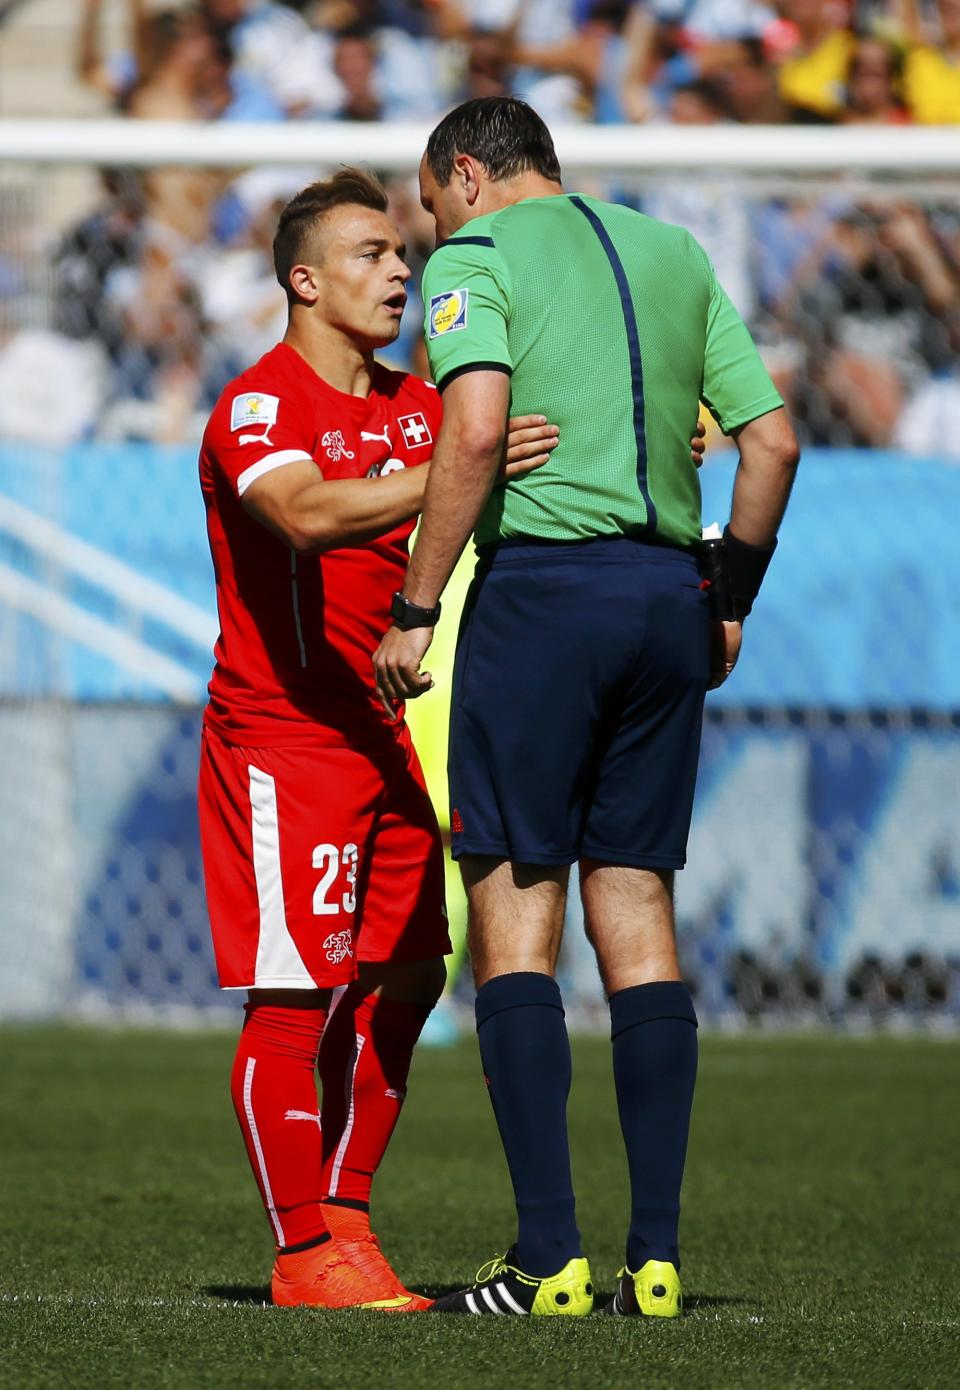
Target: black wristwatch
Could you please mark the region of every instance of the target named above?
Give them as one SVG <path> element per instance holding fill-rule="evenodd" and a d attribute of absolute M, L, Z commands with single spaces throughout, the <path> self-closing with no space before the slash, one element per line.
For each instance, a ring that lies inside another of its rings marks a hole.
<path fill-rule="evenodd" d="M 441 615 L 441 606 L 439 602 L 430 609 L 413 604 L 401 592 L 395 592 L 392 598 L 390 614 L 395 625 L 403 632 L 418 628 L 435 626 Z"/>

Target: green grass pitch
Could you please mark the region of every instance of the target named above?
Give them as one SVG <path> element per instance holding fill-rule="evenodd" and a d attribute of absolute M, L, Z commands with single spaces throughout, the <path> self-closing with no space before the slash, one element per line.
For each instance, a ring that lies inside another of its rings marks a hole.
<path fill-rule="evenodd" d="M 701 1390 L 729 1387 L 950 1387 L 960 1384 L 960 1050 L 956 1040 L 705 1036 L 686 1183 L 683 1231 L 688 1312 L 682 1321 L 390 1317 L 354 1312 L 327 1314 L 264 1307 L 271 1243 L 246 1165 L 226 1089 L 233 1039 L 217 1035 L 9 1028 L 0 1033 L 3 1226 L 0 1272 L 0 1386 L 99 1390 L 110 1387 L 207 1389 L 382 1390 L 389 1387 Z M 420 1050 L 407 1108 L 378 1184 L 377 1223 L 387 1250 L 410 1283 L 433 1291 L 461 1283 L 512 1238 L 509 1187 L 471 1039 L 450 1050 Z M 605 1044 L 595 1039 L 576 1043 L 571 1127 L 581 1226 L 598 1288 L 608 1294 L 621 1258 L 628 1197 Z"/>

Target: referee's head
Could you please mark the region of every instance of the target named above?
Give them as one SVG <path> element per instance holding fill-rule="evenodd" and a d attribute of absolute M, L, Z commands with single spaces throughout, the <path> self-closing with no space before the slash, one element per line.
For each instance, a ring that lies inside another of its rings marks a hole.
<path fill-rule="evenodd" d="M 551 135 L 541 117 L 525 102 L 512 96 L 471 99 L 452 110 L 432 131 L 420 167 L 421 198 L 426 208 L 436 216 L 438 235 L 444 239 L 470 219 L 526 197 L 560 191 L 561 172 Z"/>
<path fill-rule="evenodd" d="M 526 102 L 514 97 L 497 97 L 472 99 L 455 108 L 435 128 L 429 138 L 425 157 L 438 184 L 443 187 L 450 181 L 457 154 L 467 154 L 479 160 L 493 180 L 510 179 L 526 171 L 533 171 L 552 181 L 560 182 L 561 173 L 550 132 L 541 118 Z"/>

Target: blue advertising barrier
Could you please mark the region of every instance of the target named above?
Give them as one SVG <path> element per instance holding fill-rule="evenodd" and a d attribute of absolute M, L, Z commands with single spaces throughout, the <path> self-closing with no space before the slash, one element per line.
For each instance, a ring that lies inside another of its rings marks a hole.
<path fill-rule="evenodd" d="M 743 659 L 735 679 L 714 698 L 723 707 L 915 708 L 944 711 L 960 708 L 960 596 L 953 529 L 960 514 L 960 469 L 939 462 L 864 451 L 812 450 L 804 457 L 781 541 L 759 604 L 749 624 Z M 60 453 L 0 445 L 0 562 L 41 577 L 45 566 L 1 529 L 4 495 L 57 522 L 66 530 L 213 614 L 213 587 L 194 450 L 126 444 L 83 444 Z M 4 693 L 55 694 L 84 699 L 156 697 L 157 690 L 68 643 L 52 648 L 30 619 L 23 619 L 18 660 L 2 673 Z M 730 454 L 714 456 L 701 470 L 704 521 L 724 522 L 728 515 L 735 460 Z M 147 639 L 191 667 L 202 690 L 209 672 L 209 652 L 193 650 L 148 624 Z M 85 583 L 62 581 L 75 600 L 108 619 L 117 604 Z"/>
<path fill-rule="evenodd" d="M 960 513 L 960 472 L 936 461 L 824 450 L 804 458 L 782 540 L 732 680 L 709 699 L 688 868 L 678 876 L 677 903 L 684 966 L 704 1017 L 812 1010 L 818 1017 L 891 1006 L 960 1019 L 960 602 L 953 579 L 953 518 Z M 79 1003 L 96 1011 L 218 1006 L 196 841 L 195 780 L 200 706 L 211 654 L 149 618 L 140 623 L 139 638 L 195 674 L 197 695 L 191 707 L 175 709 L 145 680 L 0 600 L 0 723 L 8 750 L 7 803 L 21 809 L 0 835 L 5 871 L 0 876 L 0 1011 L 61 1011 Z M 75 609 L 120 622 L 127 596 L 105 592 L 2 527 L 6 497 L 212 615 L 213 587 L 193 450 L 89 445 L 54 454 L 0 447 L 0 567 L 67 597 Z M 574 905 L 564 969 L 570 1004 L 588 1010 L 600 995 Z M 702 469 L 705 522 L 727 519 L 734 461 L 718 456 Z M 56 863 L 37 854 L 36 844 L 58 847 Z"/>

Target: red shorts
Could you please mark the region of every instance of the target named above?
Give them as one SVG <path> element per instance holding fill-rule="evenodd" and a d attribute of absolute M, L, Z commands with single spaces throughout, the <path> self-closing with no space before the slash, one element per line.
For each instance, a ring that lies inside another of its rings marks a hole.
<path fill-rule="evenodd" d="M 199 782 L 199 817 L 208 909 L 221 988 L 330 988 L 353 980 L 358 962 L 416 961 L 435 958 L 451 950 L 444 906 L 444 860 L 438 824 L 408 730 L 372 755 L 338 747 L 248 748 L 227 744 L 207 727 L 203 730 Z"/>

